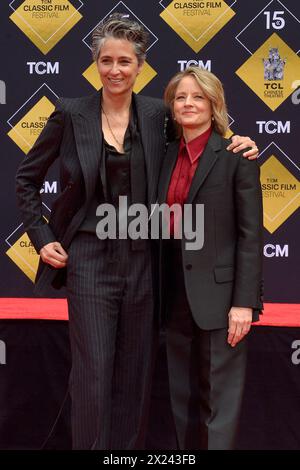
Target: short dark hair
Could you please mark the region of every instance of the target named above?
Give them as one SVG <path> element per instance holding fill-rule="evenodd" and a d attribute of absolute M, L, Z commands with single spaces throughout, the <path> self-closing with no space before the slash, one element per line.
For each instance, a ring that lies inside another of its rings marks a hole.
<path fill-rule="evenodd" d="M 139 64 L 143 63 L 145 59 L 148 40 L 149 35 L 142 25 L 137 22 L 130 19 L 122 13 L 113 13 L 110 17 L 99 24 L 94 30 L 92 36 L 92 49 L 93 59 L 97 62 L 101 48 L 106 39 L 111 38 L 128 40 L 133 44 L 136 56 Z"/>

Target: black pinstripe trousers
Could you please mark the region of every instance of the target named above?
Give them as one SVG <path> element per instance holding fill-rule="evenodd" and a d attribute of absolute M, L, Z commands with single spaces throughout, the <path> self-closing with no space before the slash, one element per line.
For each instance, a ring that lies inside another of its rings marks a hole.
<path fill-rule="evenodd" d="M 95 234 L 78 232 L 70 247 L 67 272 L 67 294 L 69 313 L 69 326 L 72 357 L 72 366 L 70 378 L 70 391 L 72 402 L 72 436 L 74 449 L 133 449 L 143 447 L 143 438 L 151 378 L 154 329 L 153 313 L 154 308 L 150 242 L 146 243 L 145 249 L 140 251 L 132 251 L 130 240 L 112 240 L 100 241 Z"/>

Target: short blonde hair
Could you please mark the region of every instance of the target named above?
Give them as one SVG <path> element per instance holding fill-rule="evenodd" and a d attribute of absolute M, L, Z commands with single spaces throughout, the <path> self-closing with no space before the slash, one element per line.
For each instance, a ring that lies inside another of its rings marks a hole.
<path fill-rule="evenodd" d="M 182 79 L 188 76 L 192 76 L 196 81 L 203 91 L 205 95 L 209 100 L 211 104 L 213 117 L 212 124 L 215 131 L 220 135 L 224 136 L 229 126 L 227 111 L 223 86 L 220 80 L 212 73 L 206 70 L 200 69 L 199 67 L 191 66 L 184 71 L 178 73 L 171 78 L 165 90 L 164 96 L 164 100 L 167 106 L 169 106 L 173 115 L 173 105 L 177 88 Z M 181 127 L 176 123 L 179 135 L 183 134 Z"/>

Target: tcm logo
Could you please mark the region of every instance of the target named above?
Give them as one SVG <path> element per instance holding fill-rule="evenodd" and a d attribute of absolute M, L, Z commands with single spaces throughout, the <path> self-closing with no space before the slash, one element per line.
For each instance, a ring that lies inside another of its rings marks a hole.
<path fill-rule="evenodd" d="M 4 81 L 0 80 L 0 104 L 6 104 L 6 85 Z"/>
<path fill-rule="evenodd" d="M 27 66 L 29 67 L 29 74 L 33 74 L 35 73 L 39 75 L 50 74 L 59 74 L 59 62 L 54 62 L 53 64 L 50 62 L 46 62 L 40 61 L 38 62 L 27 62 Z"/>
<path fill-rule="evenodd" d="M 177 63 L 178 63 L 180 67 L 180 71 L 183 71 L 190 66 L 196 66 L 202 69 L 206 70 L 211 71 L 211 60 L 207 60 L 205 64 L 202 60 L 178 60 Z"/>
<path fill-rule="evenodd" d="M 6 345 L 4 341 L 0 340 L 0 365 L 5 365 L 6 363 Z"/>
<path fill-rule="evenodd" d="M 285 133 L 290 133 L 290 121 L 283 122 L 281 121 L 277 121 L 270 120 L 272 121 L 256 121 L 257 126 L 258 125 L 259 132 L 261 135 L 264 131 L 265 132 L 269 134 L 273 134 L 278 133 L 276 134 Z"/>
<path fill-rule="evenodd" d="M 291 346 L 292 349 L 294 349 L 296 350 L 292 353 L 291 360 L 294 365 L 298 365 L 300 362 L 300 340 L 294 340 Z"/>
<path fill-rule="evenodd" d="M 264 246 L 264 256 L 269 258 L 274 257 L 288 257 L 289 255 L 289 245 L 284 245 L 282 246 L 278 245 L 268 244 Z"/>
<path fill-rule="evenodd" d="M 40 191 L 41 194 L 57 194 L 57 181 L 54 181 L 50 183 L 49 181 L 45 181 L 43 184 L 43 186 Z"/>

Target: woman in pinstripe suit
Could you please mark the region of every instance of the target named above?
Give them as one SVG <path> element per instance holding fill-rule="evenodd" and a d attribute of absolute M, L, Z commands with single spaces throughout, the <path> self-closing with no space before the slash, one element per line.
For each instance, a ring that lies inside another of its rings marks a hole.
<path fill-rule="evenodd" d="M 46 294 L 49 285 L 58 288 L 66 283 L 68 306 L 72 364 L 70 379 L 70 390 L 72 401 L 72 433 L 74 449 L 131 449 L 143 447 L 146 411 L 149 398 L 154 332 L 155 291 L 152 273 L 157 269 L 155 249 L 149 240 L 108 239 L 100 240 L 96 235 L 96 209 L 100 204 L 108 202 L 116 207 L 119 196 L 126 196 L 130 204 L 141 203 L 149 206 L 155 202 L 161 160 L 165 152 L 167 112 L 161 100 L 133 94 L 133 86 L 145 60 L 147 36 L 141 25 L 116 13 L 95 29 L 93 36 L 93 53 L 103 86 L 103 91 L 84 98 L 58 100 L 55 110 L 33 148 L 20 166 L 17 175 L 17 197 L 26 230 L 40 257 L 35 289 L 38 294 Z M 60 180 L 62 192 L 53 205 L 49 224 L 45 223 L 41 208 L 40 189 L 48 169 L 58 157 L 60 161 Z M 237 142 L 241 148 L 249 146 L 249 139 Z"/>

